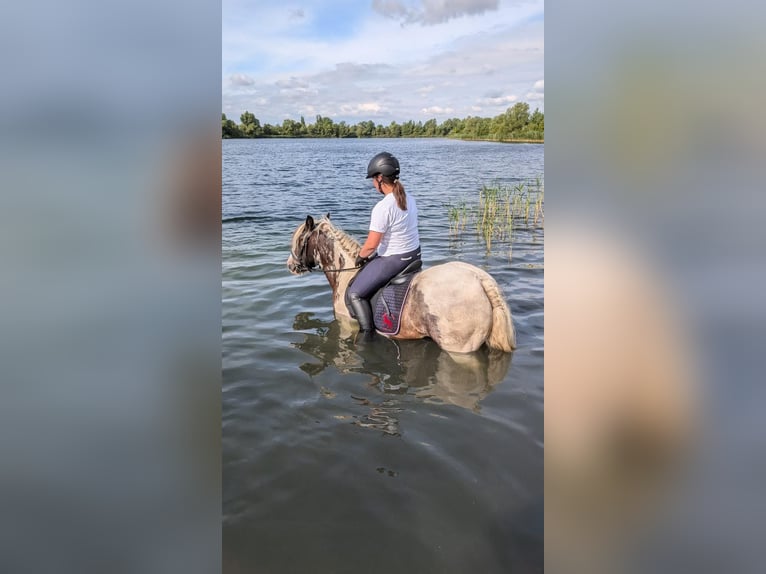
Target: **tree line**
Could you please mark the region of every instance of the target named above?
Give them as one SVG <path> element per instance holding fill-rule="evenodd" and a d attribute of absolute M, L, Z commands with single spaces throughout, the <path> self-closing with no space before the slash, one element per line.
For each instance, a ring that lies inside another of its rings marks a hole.
<path fill-rule="evenodd" d="M 493 140 L 500 141 L 521 140 L 544 141 L 544 114 L 537 109 L 530 114 L 528 103 L 520 102 L 510 107 L 503 113 L 493 118 L 484 118 L 470 116 L 464 119 L 452 118 L 438 124 L 435 118 L 422 122 L 407 121 L 401 124 L 393 121 L 387 126 L 368 121 L 351 124 L 341 121 L 336 123 L 330 118 L 317 115 L 314 123 L 307 123 L 302 115 L 299 122 L 291 119 L 285 119 L 281 125 L 263 124 L 250 112 L 246 111 L 241 115 L 239 125 L 222 113 L 222 135 L 223 139 L 234 138 L 302 137 L 341 138 L 386 137 L 390 138 L 409 137 L 451 137 L 463 139 Z"/>

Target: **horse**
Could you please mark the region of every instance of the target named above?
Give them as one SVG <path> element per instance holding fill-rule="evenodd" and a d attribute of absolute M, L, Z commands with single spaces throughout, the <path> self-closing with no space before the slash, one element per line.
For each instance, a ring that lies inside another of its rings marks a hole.
<path fill-rule="evenodd" d="M 491 350 L 509 353 L 516 348 L 516 338 L 510 310 L 496 281 L 486 272 L 475 266 L 462 262 L 449 262 L 431 267 L 416 274 L 411 282 L 408 296 L 401 313 L 399 333 L 387 336 L 396 339 L 420 339 L 428 337 L 449 353 L 472 353 L 485 344 Z M 287 260 L 287 268 L 293 275 L 300 275 L 318 268 L 324 272 L 333 293 L 333 306 L 336 319 L 352 321 L 352 317 L 345 303 L 345 294 L 351 280 L 359 270 L 354 263 L 361 247 L 359 243 L 333 224 L 328 215 L 316 222 L 311 215 L 292 233 L 291 252 Z"/>

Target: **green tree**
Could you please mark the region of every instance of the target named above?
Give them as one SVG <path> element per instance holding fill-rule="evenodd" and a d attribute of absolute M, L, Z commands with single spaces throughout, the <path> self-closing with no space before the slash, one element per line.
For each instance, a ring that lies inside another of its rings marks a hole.
<path fill-rule="evenodd" d="M 260 136 L 262 133 L 262 129 L 259 121 L 253 114 L 246 110 L 240 117 L 241 125 L 241 131 L 245 137 L 251 138 Z"/>
<path fill-rule="evenodd" d="M 283 122 L 281 131 L 283 136 L 296 137 L 300 135 L 301 129 L 301 124 L 291 119 L 285 119 Z"/>
<path fill-rule="evenodd" d="M 352 131 L 349 125 L 344 121 L 340 121 L 336 126 L 336 133 L 338 138 L 356 137 L 355 133 L 352 137 Z"/>
<path fill-rule="evenodd" d="M 409 120 L 400 125 L 394 120 L 387 127 L 369 120 L 350 125 L 343 121 L 335 124 L 331 118 L 317 115 L 315 124 L 307 124 L 304 117 L 300 115 L 300 121 L 285 119 L 281 125 L 260 124 L 259 120 L 247 110 L 240 116 L 241 124 L 237 125 L 222 113 L 222 138 L 250 137 L 273 137 L 277 136 L 296 137 L 308 136 L 315 137 L 451 137 L 467 139 L 493 139 L 497 140 L 522 139 L 544 140 L 544 115 L 538 108 L 530 115 L 528 103 L 519 102 L 494 118 L 485 118 L 470 116 L 464 119 L 451 118 L 439 124 L 435 118 L 430 119 L 425 122 Z"/>
<path fill-rule="evenodd" d="M 323 117 L 320 115 L 316 115 L 316 129 L 318 137 L 337 137 L 336 129 L 331 118 Z"/>
<path fill-rule="evenodd" d="M 518 102 L 506 111 L 504 119 L 506 123 L 507 133 L 507 137 L 512 137 L 520 135 L 525 129 L 530 120 L 529 111 L 529 104 L 524 102 Z"/>
<path fill-rule="evenodd" d="M 357 124 L 355 128 L 356 133 L 358 137 L 372 137 L 375 132 L 375 126 L 374 122 L 370 121 L 362 121 Z"/>
<path fill-rule="evenodd" d="M 456 118 L 452 118 L 444 121 L 439 127 L 439 132 L 441 136 L 457 135 L 462 129 L 462 120 Z"/>
<path fill-rule="evenodd" d="M 511 131 L 505 113 L 497 116 L 490 121 L 490 138 L 498 140 L 509 139 Z"/>
<path fill-rule="evenodd" d="M 472 116 L 470 116 L 464 120 L 464 127 L 463 131 L 462 136 L 470 139 L 477 138 L 478 136 L 480 118 Z"/>
<path fill-rule="evenodd" d="M 263 127 L 262 131 L 264 136 L 271 137 L 271 136 L 280 135 L 280 129 L 278 126 L 274 126 L 270 124 L 266 123 Z"/>
<path fill-rule="evenodd" d="M 436 119 L 428 119 L 423 126 L 423 131 L 422 135 L 429 137 L 433 137 L 437 135 L 437 124 Z"/>
<path fill-rule="evenodd" d="M 222 138 L 241 138 L 242 135 L 238 127 L 233 120 L 227 118 L 225 114 L 226 113 L 222 113 Z"/>
<path fill-rule="evenodd" d="M 544 139 L 544 114 L 537 109 L 535 109 L 530 118 L 527 131 L 531 139 Z"/>

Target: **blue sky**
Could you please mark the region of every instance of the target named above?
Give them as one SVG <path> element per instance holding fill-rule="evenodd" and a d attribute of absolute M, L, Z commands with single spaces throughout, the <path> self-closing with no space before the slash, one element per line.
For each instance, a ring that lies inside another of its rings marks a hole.
<path fill-rule="evenodd" d="M 520 100 L 544 111 L 544 0 L 300 0 L 287 2 L 259 0 L 223 0 L 223 111 L 236 122 L 243 111 L 248 110 L 264 123 L 280 123 L 287 118 L 298 120 L 302 114 L 311 123 L 319 115 L 354 123 L 365 120 L 383 123 L 475 116 L 493 117 Z"/>

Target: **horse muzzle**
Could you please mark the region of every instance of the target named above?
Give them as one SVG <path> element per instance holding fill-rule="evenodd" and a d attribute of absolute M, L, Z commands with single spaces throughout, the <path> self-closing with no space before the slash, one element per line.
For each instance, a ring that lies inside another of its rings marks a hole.
<path fill-rule="evenodd" d="M 287 260 L 287 267 L 290 272 L 295 275 L 300 275 L 310 270 L 304 265 L 294 259 L 292 255 L 290 255 Z"/>

